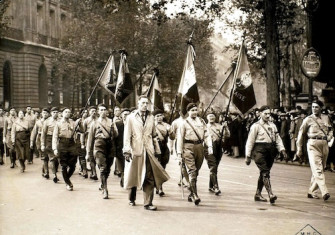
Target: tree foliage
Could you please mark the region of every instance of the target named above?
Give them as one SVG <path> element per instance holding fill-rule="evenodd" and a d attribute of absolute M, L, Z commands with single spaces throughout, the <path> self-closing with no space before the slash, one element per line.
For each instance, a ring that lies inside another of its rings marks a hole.
<path fill-rule="evenodd" d="M 9 6 L 10 2 L 10 0 L 0 0 L 0 37 L 3 36 L 4 32 L 7 30 L 9 21 L 10 18 L 4 14 Z"/>
<path fill-rule="evenodd" d="M 173 99 L 177 90 L 182 72 L 187 48 L 186 42 L 190 34 L 194 31 L 193 41 L 197 55 L 196 69 L 199 86 L 213 87 L 215 83 L 214 59 L 209 39 L 212 32 L 209 26 L 210 20 L 197 20 L 184 15 L 177 18 L 169 18 L 155 8 L 149 1 L 113 0 L 88 0 L 82 1 L 68 0 L 64 2 L 72 13 L 72 19 L 67 26 L 67 35 L 61 41 L 61 50 L 53 55 L 53 61 L 58 69 L 58 74 L 66 73 L 69 77 L 77 78 L 75 84 L 80 85 L 79 81 L 84 82 L 91 88 L 97 80 L 109 56 L 113 50 L 125 49 L 128 53 L 128 63 L 131 74 L 138 80 L 143 81 L 140 92 L 145 92 L 145 86 L 149 84 L 150 76 L 145 76 L 152 74 L 155 67 L 159 67 L 160 73 L 159 79 L 163 90 L 163 96 Z M 118 53 L 114 56 L 118 65 Z M 77 79 L 81 78 L 86 77 L 86 79 Z"/>

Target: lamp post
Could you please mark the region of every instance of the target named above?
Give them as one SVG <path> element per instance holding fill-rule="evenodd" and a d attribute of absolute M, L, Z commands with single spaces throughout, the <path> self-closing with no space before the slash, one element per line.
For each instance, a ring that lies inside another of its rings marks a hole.
<path fill-rule="evenodd" d="M 302 1 L 302 5 L 307 15 L 306 23 L 307 45 L 307 49 L 310 49 L 312 46 L 312 22 L 313 14 L 317 9 L 319 5 L 319 0 L 300 0 Z M 309 81 L 309 91 L 308 108 L 311 109 L 312 102 L 313 98 L 313 79 L 312 77 L 308 77 Z"/>

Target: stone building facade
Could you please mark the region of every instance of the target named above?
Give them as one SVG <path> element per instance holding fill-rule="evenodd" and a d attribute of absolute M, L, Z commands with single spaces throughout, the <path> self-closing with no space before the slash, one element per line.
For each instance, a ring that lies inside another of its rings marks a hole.
<path fill-rule="evenodd" d="M 6 12 L 6 16 L 10 17 L 9 28 L 5 33 L 4 37 L 0 38 L 0 105 L 7 109 L 12 106 L 19 108 L 24 108 L 28 105 L 37 108 L 56 106 L 69 106 L 73 108 L 84 107 L 89 94 L 89 87 L 82 87 L 74 86 L 72 79 L 67 78 L 66 75 L 60 77 L 55 75 L 55 69 L 52 63 L 51 58 L 52 53 L 59 50 L 59 45 L 60 39 L 66 34 L 66 23 L 71 20 L 71 14 L 65 5 L 61 4 L 61 0 L 12 0 Z M 111 103 L 110 96 L 106 95 L 101 89 L 97 89 L 96 93 L 92 97 L 91 104 L 97 104 L 103 102 L 110 106 Z"/>

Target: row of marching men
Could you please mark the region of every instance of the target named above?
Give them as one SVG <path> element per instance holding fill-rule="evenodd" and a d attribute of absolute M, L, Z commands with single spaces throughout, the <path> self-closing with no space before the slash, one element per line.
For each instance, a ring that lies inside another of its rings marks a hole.
<path fill-rule="evenodd" d="M 201 201 L 197 192 L 197 177 L 205 157 L 210 170 L 210 177 L 209 190 L 217 195 L 221 193 L 218 185 L 217 170 L 222 154 L 222 143 L 229 134 L 228 126 L 217 124 L 214 112 L 207 115 L 208 125 L 198 115 L 196 103 L 187 106 L 188 117 L 179 117 L 170 125 L 163 121 L 164 117 L 163 110 L 148 111 L 149 101 L 147 97 L 143 96 L 139 98 L 137 110 L 122 109 L 120 117 L 109 118 L 106 106 L 102 104 L 97 107 L 91 107 L 86 111 L 82 112 L 82 116 L 75 121 L 71 119 L 71 111 L 68 107 L 58 110 L 55 106 L 50 110 L 42 109 L 40 118 L 36 119 L 32 129 L 28 120 L 24 115 L 23 111 L 18 111 L 18 118 L 15 118 L 15 109 L 11 109 L 9 117 L 5 118 L 6 127 L 4 133 L 6 146 L 10 146 L 13 154 L 15 151 L 21 165 L 21 172 L 25 171 L 25 160 L 31 161 L 30 150 L 36 146 L 42 161 L 42 176 L 50 179 L 49 166 L 50 162 L 53 180 L 56 184 L 59 180 L 57 175 L 59 164 L 67 190 L 72 191 L 73 187 L 71 180 L 79 156 L 81 174 L 88 179 L 87 161 L 89 164 L 91 172 L 90 178 L 97 181 L 96 165 L 99 169 L 101 182 L 100 187 L 104 199 L 108 198 L 107 180 L 115 157 L 121 177 L 120 185 L 129 190 L 129 205 L 135 206 L 137 188 L 142 188 L 144 196 L 144 208 L 150 210 L 158 209 L 152 203 L 154 191 L 161 196 L 165 195 L 162 184 L 170 178 L 165 170 L 171 154 L 175 155 L 180 161 L 182 176 L 179 185 L 187 187 L 190 192 L 188 200 L 198 205 Z M 11 166 L 15 167 L 15 161 L 13 157 Z M 8 129 L 8 120 L 11 120 L 11 127 Z M 185 184 L 182 178 L 186 178 Z"/>

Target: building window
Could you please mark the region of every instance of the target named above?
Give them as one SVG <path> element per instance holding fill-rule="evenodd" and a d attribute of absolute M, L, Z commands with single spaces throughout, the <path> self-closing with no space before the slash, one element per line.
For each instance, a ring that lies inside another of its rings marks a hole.
<path fill-rule="evenodd" d="M 37 32 L 43 34 L 44 32 L 44 9 L 42 4 L 40 3 L 38 3 L 37 6 L 37 18 L 36 16 L 37 24 Z"/>

